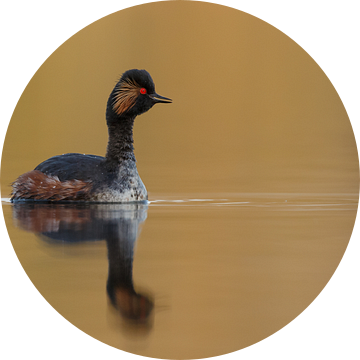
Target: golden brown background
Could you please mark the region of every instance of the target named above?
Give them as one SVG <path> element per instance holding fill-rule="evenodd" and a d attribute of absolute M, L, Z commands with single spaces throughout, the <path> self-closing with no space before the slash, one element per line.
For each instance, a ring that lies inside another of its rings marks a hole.
<path fill-rule="evenodd" d="M 12 117 L 4 147 L 2 166 L 2 197 L 10 191 L 9 185 L 19 174 L 32 169 L 40 162 L 53 155 L 69 152 L 104 154 L 107 141 L 107 132 L 104 115 L 107 98 L 120 74 L 129 68 L 144 68 L 150 72 L 156 84 L 158 93 L 173 98 L 173 105 L 159 105 L 138 119 L 135 128 L 135 146 L 139 172 L 149 192 L 192 192 L 224 191 L 231 192 L 358 192 L 358 161 L 355 140 L 348 117 L 339 97 L 325 74 L 303 49 L 277 29 L 254 17 L 233 9 L 206 3 L 188 2 L 162 2 L 133 7 L 106 17 L 90 25 L 68 40 L 54 52 L 37 72 L 25 90 Z"/>

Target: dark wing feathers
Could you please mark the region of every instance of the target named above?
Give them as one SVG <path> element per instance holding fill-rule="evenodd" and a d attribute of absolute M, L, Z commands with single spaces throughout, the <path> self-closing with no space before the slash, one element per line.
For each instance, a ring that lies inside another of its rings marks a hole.
<path fill-rule="evenodd" d="M 76 179 L 86 181 L 94 180 L 94 174 L 98 174 L 97 167 L 104 161 L 104 157 L 93 155 L 89 155 L 74 153 L 67 153 L 69 154 L 60 155 L 52 157 L 45 161 L 39 164 L 34 170 L 38 170 L 47 175 L 56 176 L 58 177 L 60 181 L 72 180 Z"/>

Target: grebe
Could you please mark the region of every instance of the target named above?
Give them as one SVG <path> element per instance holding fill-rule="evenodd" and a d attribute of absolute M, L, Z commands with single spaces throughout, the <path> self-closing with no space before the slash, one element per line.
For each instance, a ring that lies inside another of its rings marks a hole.
<path fill-rule="evenodd" d="M 31 200 L 36 201 L 84 201 L 107 202 L 124 202 L 143 201 L 147 200 L 147 192 L 137 170 L 133 144 L 133 128 L 135 117 L 147 111 L 156 103 L 172 103 L 171 99 L 158 95 L 155 91 L 155 85 L 149 73 L 145 70 L 132 69 L 125 72 L 117 83 L 110 95 L 107 103 L 106 116 L 109 138 L 105 157 L 73 153 L 55 156 L 39 164 L 35 169 L 20 176 L 12 183 L 12 193 L 11 201 Z"/>

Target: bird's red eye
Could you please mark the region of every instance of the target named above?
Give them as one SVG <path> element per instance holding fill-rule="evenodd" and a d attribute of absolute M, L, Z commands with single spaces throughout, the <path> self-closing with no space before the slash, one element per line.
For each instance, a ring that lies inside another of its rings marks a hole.
<path fill-rule="evenodd" d="M 141 88 L 140 91 L 141 94 L 146 94 L 147 92 L 148 91 L 144 88 Z"/>

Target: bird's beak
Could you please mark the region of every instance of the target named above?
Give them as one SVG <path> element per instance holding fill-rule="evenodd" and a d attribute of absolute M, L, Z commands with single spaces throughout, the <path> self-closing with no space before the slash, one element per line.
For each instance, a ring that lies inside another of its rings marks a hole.
<path fill-rule="evenodd" d="M 154 94 L 150 94 L 149 96 L 154 102 L 155 103 L 171 103 L 172 101 L 171 99 L 164 97 L 155 93 Z"/>

